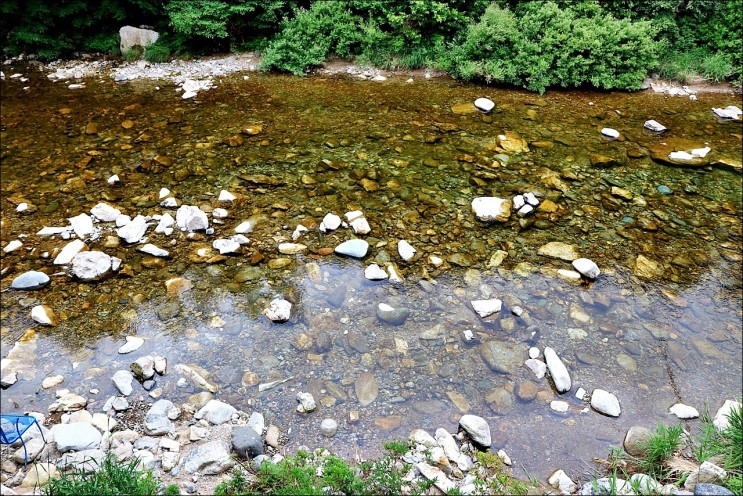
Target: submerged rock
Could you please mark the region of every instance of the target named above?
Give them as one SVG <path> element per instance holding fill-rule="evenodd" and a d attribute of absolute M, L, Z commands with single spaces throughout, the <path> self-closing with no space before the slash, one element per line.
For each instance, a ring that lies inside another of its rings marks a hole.
<path fill-rule="evenodd" d="M 477 109 L 486 114 L 491 112 L 495 107 L 495 103 L 487 98 L 479 98 L 475 100 L 474 105 Z"/>
<path fill-rule="evenodd" d="M 271 321 L 280 323 L 288 321 L 290 319 L 292 306 L 291 302 L 281 298 L 276 298 L 270 302 L 270 304 L 268 308 L 264 310 L 264 314 Z"/>
<path fill-rule="evenodd" d="M 338 254 L 361 258 L 365 257 L 369 248 L 369 244 L 365 240 L 357 239 L 352 239 L 347 241 L 346 241 L 335 247 L 334 251 Z"/>
<path fill-rule="evenodd" d="M 547 366 L 556 388 L 559 393 L 563 393 L 569 391 L 572 386 L 571 378 L 563 362 L 551 347 L 545 347 L 544 354 Z"/>
<path fill-rule="evenodd" d="M 406 321 L 410 314 L 410 310 L 405 307 L 393 307 L 384 303 L 380 303 L 377 308 L 377 317 L 383 322 L 394 325 L 400 325 Z"/>
<path fill-rule="evenodd" d="M 83 281 L 98 281 L 109 275 L 113 269 L 113 258 L 104 252 L 96 251 L 87 251 L 76 254 L 73 259 L 70 271 L 74 276 Z"/>
<path fill-rule="evenodd" d="M 644 123 L 644 128 L 645 128 L 651 131 L 660 133 L 666 131 L 667 128 L 661 124 L 654 120 L 649 120 Z"/>
<path fill-rule="evenodd" d="M 13 279 L 11 286 L 13 289 L 24 290 L 35 290 L 40 289 L 48 285 L 50 281 L 50 279 L 48 275 L 42 272 L 36 271 L 29 271 L 20 275 Z"/>
<path fill-rule="evenodd" d="M 191 232 L 208 229 L 209 225 L 208 217 L 202 210 L 195 206 L 182 205 L 176 212 L 176 225 L 183 231 L 187 231 Z"/>
<path fill-rule="evenodd" d="M 597 411 L 606 415 L 614 417 L 618 417 L 621 413 L 621 408 L 617 397 L 613 394 L 602 389 L 594 389 L 591 395 L 591 407 Z"/>

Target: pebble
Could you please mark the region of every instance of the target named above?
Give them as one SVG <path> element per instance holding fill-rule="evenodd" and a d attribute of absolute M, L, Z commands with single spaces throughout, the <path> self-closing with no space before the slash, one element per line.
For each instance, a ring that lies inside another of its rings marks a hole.
<path fill-rule="evenodd" d="M 376 314 L 380 320 L 386 323 L 394 325 L 400 325 L 406 321 L 410 314 L 410 310 L 405 307 L 393 307 L 384 303 L 380 303 L 377 308 Z"/>
<path fill-rule="evenodd" d="M 678 403 L 669 408 L 669 412 L 675 416 L 680 419 L 687 419 L 698 418 L 699 414 L 698 410 L 693 407 L 684 404 Z"/>
<path fill-rule="evenodd" d="M 511 213 L 512 203 L 510 200 L 496 197 L 479 197 L 472 200 L 471 207 L 477 219 L 486 222 L 506 222 L 509 218 Z"/>
<path fill-rule="evenodd" d="M 158 257 L 169 257 L 169 252 L 154 245 L 149 243 L 148 243 L 138 249 L 140 251 L 147 254 Z"/>
<path fill-rule="evenodd" d="M 569 408 L 569 404 L 567 402 L 559 400 L 554 400 L 550 402 L 550 408 L 555 411 L 559 413 L 565 413 L 567 412 Z"/>
<path fill-rule="evenodd" d="M 667 128 L 661 124 L 654 120 L 649 120 L 644 123 L 644 128 L 648 129 L 651 131 L 660 133 L 666 131 Z"/>
<path fill-rule="evenodd" d="M 568 391 L 571 389 L 572 385 L 571 379 L 566 367 L 554 350 L 550 347 L 545 347 L 544 354 L 547 366 L 556 388 L 559 393 L 563 393 Z"/>
<path fill-rule="evenodd" d="M 78 253 L 87 248 L 86 244 L 82 240 L 76 239 L 67 244 L 57 256 L 54 260 L 52 264 L 59 265 L 67 265 L 71 263 L 73 259 Z"/>
<path fill-rule="evenodd" d="M 338 428 L 338 423 L 334 420 L 329 418 L 325 418 L 321 423 L 320 428 L 321 434 L 326 437 L 330 437 L 334 436 L 337 432 Z"/>
<path fill-rule="evenodd" d="M 136 336 L 125 336 L 126 343 L 119 348 L 118 351 L 119 354 L 125 354 L 130 353 L 140 348 L 144 343 L 144 339 Z"/>
<path fill-rule="evenodd" d="M 236 196 L 229 192 L 225 190 L 221 190 L 219 195 L 218 197 L 218 201 L 223 202 L 230 202 L 235 200 Z"/>
<path fill-rule="evenodd" d="M 381 280 L 385 280 L 389 277 L 385 270 L 380 267 L 376 263 L 372 263 L 365 269 L 364 274 L 365 278 L 369 280 L 375 280 L 373 281 Z"/>
<path fill-rule="evenodd" d="M 365 240 L 357 239 L 352 239 L 347 241 L 346 241 L 335 247 L 334 251 L 338 254 L 361 258 L 365 257 L 369 248 L 369 244 Z"/>
<path fill-rule="evenodd" d="M 121 215 L 121 211 L 107 204 L 103 203 L 99 203 L 89 210 L 93 216 L 99 220 L 103 222 L 111 222 L 115 221 L 118 216 Z"/>
<path fill-rule="evenodd" d="M 16 250 L 20 248 L 24 244 L 19 240 L 12 240 L 3 248 L 3 252 L 5 253 L 9 253 Z"/>
<path fill-rule="evenodd" d="M 487 98 L 482 97 L 475 100 L 474 105 L 477 109 L 486 114 L 491 112 L 495 108 L 495 103 L 491 100 Z"/>
<path fill-rule="evenodd" d="M 491 433 L 490 428 L 486 420 L 479 416 L 467 414 L 462 416 L 459 421 L 460 427 L 465 430 L 472 440 L 479 445 L 486 447 L 490 447 L 492 443 Z"/>
<path fill-rule="evenodd" d="M 232 237 L 234 238 L 226 239 L 222 238 L 214 240 L 212 244 L 213 248 L 219 251 L 220 255 L 235 253 L 237 253 L 240 248 L 241 244 L 236 237 Z"/>
<path fill-rule="evenodd" d="M 36 322 L 43 325 L 52 326 L 56 325 L 56 318 L 52 309 L 46 305 L 37 305 L 32 308 L 31 313 L 31 318 Z"/>
<path fill-rule="evenodd" d="M 410 245 L 407 241 L 402 240 L 397 243 L 398 252 L 400 256 L 404 261 L 408 261 L 412 259 L 417 251 L 417 250 Z"/>
<path fill-rule="evenodd" d="M 610 128 L 605 128 L 601 129 L 601 134 L 606 137 L 613 139 L 617 139 L 620 135 L 620 134 L 617 130 Z"/>
<path fill-rule="evenodd" d="M 585 258 L 579 258 L 572 261 L 572 264 L 576 271 L 582 275 L 590 279 L 596 279 L 600 274 L 600 270 L 596 264 L 592 260 Z"/>
<path fill-rule="evenodd" d="M 490 316 L 496 313 L 500 312 L 502 305 L 502 301 L 499 299 L 489 299 L 487 300 L 475 300 L 470 302 L 472 306 L 475 311 L 480 317 L 485 318 Z"/>
<path fill-rule="evenodd" d="M 614 417 L 618 417 L 621 413 L 621 408 L 617 397 L 613 394 L 602 389 L 594 389 L 591 394 L 591 407 L 597 411 L 606 415 Z"/>
<path fill-rule="evenodd" d="M 303 392 L 299 392 L 296 398 L 299 403 L 296 409 L 299 413 L 309 413 L 315 410 L 317 407 L 314 397 L 311 393 Z"/>
<path fill-rule="evenodd" d="M 274 322 L 287 322 L 291 316 L 291 312 L 292 306 L 291 302 L 281 298 L 272 299 L 268 308 L 264 310 L 264 315 L 270 320 Z"/>
<path fill-rule="evenodd" d="M 320 231 L 324 233 L 338 229 L 340 227 L 342 220 L 338 215 L 332 213 L 328 213 L 323 219 L 319 227 Z"/>
<path fill-rule="evenodd" d="M 126 370 L 119 370 L 112 376 L 112 381 L 117 390 L 124 396 L 128 396 L 132 394 L 133 390 L 132 384 L 134 377 L 130 371 Z"/>
<path fill-rule="evenodd" d="M 539 348 L 535 347 L 530 347 L 528 353 L 530 359 L 535 359 L 539 357 L 540 356 L 540 352 Z"/>

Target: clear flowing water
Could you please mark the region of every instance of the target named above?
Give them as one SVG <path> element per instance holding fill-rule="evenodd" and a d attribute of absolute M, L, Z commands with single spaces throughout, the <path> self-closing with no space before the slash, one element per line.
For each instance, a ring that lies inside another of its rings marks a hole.
<path fill-rule="evenodd" d="M 384 440 L 405 437 L 413 427 L 454 429 L 465 411 L 489 419 L 496 449 L 504 448 L 519 468 L 540 479 L 556 468 L 591 473 L 591 459 L 620 444 L 628 427 L 674 421 L 667 409 L 678 401 L 712 411 L 741 391 L 741 175 L 721 165 L 741 160 L 741 124 L 717 121 L 710 108 L 741 104 L 739 94 L 702 94 L 697 101 L 646 93 L 551 92 L 545 95 L 437 80 L 368 82 L 341 78 L 298 78 L 258 74 L 229 76 L 194 100 L 182 101 L 167 83 L 88 80 L 84 89 L 71 90 L 34 72 L 30 82 L 2 81 L 2 245 L 19 238 L 25 246 L 2 256 L 2 289 L 26 269 L 54 274 L 50 286 L 36 292 L 2 292 L 3 374 L 17 369 L 20 381 L 2 393 L 1 411 L 46 410 L 56 391 L 40 388 L 45 376 L 63 374 L 64 387 L 90 398 L 93 412 L 114 392 L 110 377 L 139 356 L 152 353 L 168 358 L 169 372 L 156 380 L 165 397 L 181 404 L 200 388 L 179 385 L 176 364 L 200 365 L 219 388 L 214 396 L 247 412 L 258 411 L 288 435 L 287 448 L 326 446 L 340 454 L 372 456 Z M 88 246 L 122 258 L 128 269 L 99 283 L 83 283 L 61 273 L 51 260 L 67 241 L 35 235 L 43 226 L 59 226 L 103 200 L 131 216 L 175 213 L 159 205 L 158 191 L 164 186 L 183 204 L 229 210 L 213 236 L 148 233 L 148 241 L 171 251 L 170 259 L 156 259 L 115 241 L 111 222 Z M 504 346 L 503 362 L 526 360 L 529 346 L 555 348 L 574 379 L 571 392 L 558 396 L 547 378 L 538 380 L 522 365 L 495 372 L 484 361 L 490 342 Z M 321 235 L 317 227 L 325 214 L 362 210 L 371 226 L 369 254 L 362 261 L 324 253 L 355 235 L 348 228 Z M 534 191 L 544 204 L 533 216 L 488 225 L 475 219 L 469 204 L 478 196 L 510 197 Z M 539 248 L 550 241 L 569 243 L 603 270 L 595 283 L 576 283 L 557 274 L 571 263 L 538 254 Z M 685 139 L 695 147 L 711 146 L 711 166 L 681 168 L 654 162 L 649 150 L 671 139 Z M 204 261 L 196 252 L 249 218 L 256 224 L 242 253 Z M 601 415 L 573 396 L 577 387 L 607 389 L 619 398 L 623 412 L 617 419 Z M 367 281 L 362 270 L 372 262 L 395 263 L 406 280 L 402 283 Z M 273 325 L 261 313 L 278 294 L 294 302 L 292 320 Z M 375 313 L 379 302 L 411 309 L 410 317 L 399 327 L 380 322 Z M 365 407 L 356 398 L 355 382 L 368 371 L 378 383 L 379 397 Z M 299 240 L 310 248 L 302 255 L 281 255 L 277 248 L 301 223 L 310 230 Z M 472 311 L 470 300 L 502 298 L 504 308 L 493 318 L 482 320 Z M 60 321 L 55 327 L 39 327 L 30 318 L 30 308 L 40 302 L 52 308 Z M 296 393 L 311 391 L 320 406 L 311 414 L 296 413 Z M 116 354 L 126 335 L 143 336 L 145 345 L 131 355 Z M 507 131 L 524 139 L 529 148 L 519 151 L 500 146 L 498 137 Z M 496 102 L 494 113 L 485 117 L 466 105 L 484 95 Z M 319 423 L 328 416 L 340 422 L 339 433 L 328 441 L 320 436 Z M 181 276 L 194 285 L 180 294 L 168 295 L 164 281 Z M 409 263 L 399 259 L 395 243 L 404 238 L 419 251 Z M 660 137 L 642 129 L 645 120 L 656 119 L 670 130 Z M 591 165 L 591 153 L 614 158 L 619 164 L 607 168 Z M 570 403 L 568 414 L 553 413 L 548 404 L 555 398 Z M 600 136 L 603 126 L 618 129 L 623 137 L 612 142 Z M 221 188 L 239 196 L 231 205 L 216 201 Z M 289 382 L 259 393 L 258 384 L 287 378 Z M 30 213 L 15 212 L 19 202 L 32 203 Z M 110 187 L 105 180 L 116 172 L 122 184 Z M 253 136 L 239 133 L 246 126 L 261 130 Z M 150 399 L 139 385 L 132 396 Z M 463 338 L 466 329 L 475 334 L 472 343 Z"/>

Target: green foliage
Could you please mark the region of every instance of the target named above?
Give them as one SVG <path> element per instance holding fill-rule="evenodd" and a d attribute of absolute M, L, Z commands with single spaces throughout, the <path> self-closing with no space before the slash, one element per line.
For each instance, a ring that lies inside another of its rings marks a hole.
<path fill-rule="evenodd" d="M 133 62 L 138 60 L 142 57 L 143 53 L 142 49 L 139 47 L 132 47 L 124 52 L 122 55 L 123 59 L 128 62 Z"/>
<path fill-rule="evenodd" d="M 144 59 L 150 62 L 157 63 L 167 62 L 170 58 L 171 54 L 170 48 L 163 42 L 162 43 L 159 38 L 156 42 L 151 44 L 145 48 L 144 55 Z"/>
<path fill-rule="evenodd" d="M 353 53 L 353 47 L 356 43 L 356 33 L 359 19 L 348 10 L 343 3 L 330 0 L 315 1 L 310 10 L 299 9 L 295 18 L 284 23 L 281 33 L 271 41 L 264 53 L 262 65 L 263 69 L 289 72 L 300 75 L 310 68 L 321 64 L 333 52 L 345 57 L 350 57 Z"/>
<path fill-rule="evenodd" d="M 179 496 L 181 493 L 179 486 L 176 484 L 171 484 L 167 486 L 166 485 L 164 492 L 165 496 Z"/>
<path fill-rule="evenodd" d="M 470 26 L 460 44 L 455 44 L 442 61 L 442 66 L 458 77 L 465 79 L 477 78 L 499 83 L 522 84 L 528 89 L 543 93 L 548 86 L 577 86 L 587 82 L 598 88 L 638 89 L 647 71 L 654 64 L 656 47 L 651 38 L 653 29 L 650 23 L 642 21 L 618 20 L 602 13 L 589 3 L 582 3 L 578 11 L 562 7 L 553 2 L 528 2 L 518 6 L 518 15 L 495 4 L 490 6 L 477 24 Z M 580 17 L 583 12 L 591 17 Z"/>
<path fill-rule="evenodd" d="M 386 450 L 395 455 L 403 455 L 408 452 L 410 448 L 409 444 L 405 441 L 401 440 L 391 440 L 393 441 L 384 442 L 383 445 Z"/>
<path fill-rule="evenodd" d="M 98 471 L 89 473 L 82 469 L 76 469 L 69 473 L 65 473 L 59 478 L 51 479 L 48 485 L 43 487 L 42 494 L 49 496 L 72 496 L 93 494 L 103 496 L 116 496 L 123 494 L 142 496 L 153 496 L 157 494 L 157 483 L 154 478 L 151 471 L 143 471 L 138 469 L 139 460 L 135 459 L 127 463 L 119 463 L 112 454 L 108 453 L 102 462 Z"/>
<path fill-rule="evenodd" d="M 665 470 L 664 463 L 667 462 L 682 443 L 681 437 L 683 430 L 680 425 L 668 426 L 661 424 L 657 428 L 655 433 L 644 443 L 642 447 L 644 455 L 639 465 L 640 471 L 657 477 L 665 475 Z"/>
<path fill-rule="evenodd" d="M 225 481 L 220 482 L 215 488 L 215 496 L 236 496 L 240 494 L 244 494 L 248 489 L 247 480 L 241 467 L 235 467 L 232 471 L 232 477 Z"/>
<path fill-rule="evenodd" d="M 696 48 L 684 51 L 667 51 L 661 56 L 657 70 L 660 77 L 675 80 L 686 83 L 698 78 L 702 78 L 714 82 L 719 82 L 734 76 L 735 70 L 731 58 L 727 55 L 719 52 L 711 53 L 707 48 Z"/>

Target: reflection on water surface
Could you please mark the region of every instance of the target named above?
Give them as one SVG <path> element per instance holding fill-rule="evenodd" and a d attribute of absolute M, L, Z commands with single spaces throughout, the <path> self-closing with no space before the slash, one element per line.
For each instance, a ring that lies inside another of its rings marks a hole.
<path fill-rule="evenodd" d="M 53 401 L 53 391 L 39 389 L 42 378 L 62 373 L 65 386 L 102 404 L 114 391 L 109 377 L 148 352 L 167 356 L 170 371 L 156 383 L 166 398 L 183 403 L 200 388 L 177 386 L 179 362 L 203 367 L 220 390 L 214 396 L 245 411 L 258 410 L 290 436 L 288 447 L 325 445 L 342 454 L 379 450 L 381 439 L 405 437 L 414 427 L 454 429 L 463 411 L 489 418 L 495 442 L 532 476 L 543 477 L 556 467 L 585 472 L 585 462 L 619 444 L 630 425 L 670 422 L 667 408 L 678 401 L 714 410 L 741 390 L 741 178 L 722 164 L 741 160 L 741 124 L 717 122 L 709 109 L 741 104 L 739 96 L 704 94 L 696 101 L 650 94 L 553 92 L 543 95 L 442 81 L 373 81 L 252 75 L 228 77 L 193 101 L 182 101 L 172 89 L 144 81 L 121 85 L 91 79 L 84 90 L 70 90 L 35 74 L 25 92 L 16 81 L 2 82 L 2 245 L 21 238 L 25 246 L 3 256 L 3 289 L 24 270 L 60 271 L 50 261 L 66 241 L 35 236 L 43 226 L 59 226 L 103 200 L 131 216 L 165 214 L 157 193 L 166 186 L 180 203 L 230 212 L 213 236 L 148 233 L 148 241 L 172 252 L 169 259 L 157 259 L 117 242 L 110 227 L 87 245 L 123 259 L 127 272 L 92 285 L 57 274 L 41 292 L 3 292 L 2 321 L 3 358 L 26 331 L 19 353 L 20 382 L 2 393 L 2 411 L 43 410 Z M 557 397 L 546 379 L 536 380 L 525 366 L 496 373 L 483 360 L 492 341 L 504 350 L 501 360 L 525 361 L 529 346 L 555 348 L 573 377 L 573 391 L 560 397 L 572 405 L 567 415 L 552 413 L 548 403 Z M 361 261 L 324 253 L 354 235 L 347 227 L 323 235 L 317 228 L 327 212 L 342 214 L 362 209 L 371 226 L 369 255 Z M 533 191 L 543 203 L 535 215 L 489 226 L 474 219 L 469 203 L 477 196 L 511 197 Z M 537 254 L 539 247 L 553 240 L 567 243 L 598 264 L 603 273 L 594 283 L 576 283 L 557 273 L 571 264 Z M 650 151 L 670 139 L 712 148 L 709 167 L 679 168 L 654 162 Z M 256 224 L 242 253 L 205 261 L 196 252 L 251 217 Z M 619 397 L 623 412 L 617 420 L 589 411 L 572 395 L 577 387 L 611 390 Z M 395 263 L 406 280 L 401 284 L 365 280 L 363 269 L 371 263 Z M 294 302 L 294 315 L 287 324 L 271 324 L 261 313 L 278 294 Z M 359 405 L 354 384 L 366 370 L 376 379 L 380 395 L 368 406 Z M 277 248 L 300 223 L 310 229 L 299 241 L 310 248 L 302 255 L 281 255 Z M 380 322 L 375 313 L 378 303 L 411 309 L 410 317 L 399 327 Z M 30 308 L 40 302 L 50 306 L 61 320 L 55 328 L 40 328 L 30 319 Z M 495 319 L 479 319 L 468 302 L 485 298 L 502 298 L 504 307 Z M 298 391 L 311 391 L 321 406 L 306 416 L 294 411 Z M 145 337 L 145 345 L 130 356 L 115 353 L 127 334 Z M 498 105 L 489 117 L 470 111 L 469 102 L 486 95 Z M 321 439 L 318 426 L 325 416 L 339 420 L 340 432 L 330 440 Z M 192 282 L 192 289 L 168 296 L 165 281 L 180 276 Z M 402 262 L 395 246 L 403 238 L 418 250 L 414 260 Z M 660 137 L 642 129 L 646 119 L 659 121 L 670 130 Z M 604 126 L 620 130 L 621 139 L 609 142 L 599 134 Z M 258 393 L 258 384 L 291 377 L 284 385 Z M 216 200 L 222 188 L 239 198 L 226 206 Z M 610 158 L 614 166 L 592 166 L 592 154 Z M 119 187 L 106 184 L 112 173 L 122 178 Z M 29 214 L 15 212 L 20 202 L 30 203 Z M 465 329 L 474 332 L 474 341 L 464 340 Z"/>

